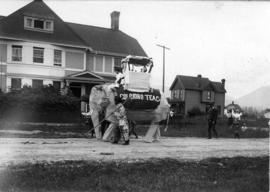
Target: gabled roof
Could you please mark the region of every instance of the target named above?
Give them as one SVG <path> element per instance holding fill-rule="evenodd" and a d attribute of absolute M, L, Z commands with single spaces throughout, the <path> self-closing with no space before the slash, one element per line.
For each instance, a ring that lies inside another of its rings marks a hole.
<path fill-rule="evenodd" d="M 73 30 L 71 30 L 69 26 L 49 8 L 43 1 L 39 0 L 35 0 L 18 10 L 6 17 L 0 20 L 0 37 L 5 38 L 13 38 L 23 40 L 31 40 L 42 41 L 56 44 L 73 45 L 73 46 L 86 47 L 87 46 Z M 24 29 L 24 16 L 28 16 L 32 17 L 49 19 L 54 21 L 54 29 L 53 33 L 41 32 L 33 31 Z"/>
<path fill-rule="evenodd" d="M 92 51 L 95 51 L 103 53 L 119 54 L 121 56 L 133 55 L 142 56 L 147 56 L 145 52 L 136 39 L 133 38 L 119 30 L 114 30 L 107 28 L 98 27 L 79 24 L 65 22 L 58 16 L 41 0 L 35 0 L 30 3 L 6 17 L 0 17 L 0 38 L 9 38 L 21 40 L 31 40 L 51 43 L 52 44 L 71 46 L 77 47 L 88 48 Z M 53 33 L 40 32 L 28 30 L 24 30 L 24 16 L 31 16 L 37 18 L 45 18 L 50 19 L 54 21 L 54 29 Z"/>
<path fill-rule="evenodd" d="M 211 83 L 214 88 L 215 91 L 216 89 L 216 92 L 220 92 L 223 93 L 224 92 L 225 94 L 226 91 L 222 84 L 223 83 L 217 82 L 215 82 L 211 81 Z"/>
<path fill-rule="evenodd" d="M 175 79 L 170 88 L 170 90 L 172 90 L 177 82 L 181 82 L 181 83 L 185 89 L 190 90 L 195 90 L 199 91 L 208 90 L 212 90 L 216 92 L 225 93 L 226 91 L 223 86 L 222 83 L 210 81 L 208 78 L 200 77 L 187 76 L 181 75 L 177 75 Z"/>
<path fill-rule="evenodd" d="M 79 24 L 71 23 L 67 23 L 70 27 L 72 29 L 83 39 L 86 44 L 94 50 L 104 52 L 115 53 L 127 55 L 132 55 L 147 56 L 145 52 L 136 39 L 133 38 L 119 30 L 114 30 L 106 28 L 99 27 Z"/>
<path fill-rule="evenodd" d="M 97 74 L 93 72 L 86 70 L 82 72 L 76 72 L 78 73 L 71 74 L 65 77 L 65 79 L 67 79 L 71 80 L 75 82 L 82 82 L 89 83 L 90 81 L 99 83 L 98 82 L 102 83 L 107 82 L 111 82 L 115 80 L 115 78 L 110 76 L 107 77 L 107 76 Z"/>
<path fill-rule="evenodd" d="M 86 70 L 82 72 L 78 72 L 73 74 L 68 75 L 68 77 L 72 77 L 83 78 L 92 78 L 99 79 L 103 80 L 104 78 L 94 73 L 87 70 Z"/>

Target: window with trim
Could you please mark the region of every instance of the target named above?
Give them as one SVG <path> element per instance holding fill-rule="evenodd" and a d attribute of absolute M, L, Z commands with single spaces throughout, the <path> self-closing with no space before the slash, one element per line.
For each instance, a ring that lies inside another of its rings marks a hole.
<path fill-rule="evenodd" d="M 26 16 L 25 21 L 25 27 L 29 28 L 33 28 L 34 27 L 33 23 L 33 19 L 31 18 L 27 18 Z"/>
<path fill-rule="evenodd" d="M 173 90 L 172 93 L 172 98 L 175 99 L 179 99 L 179 90 Z"/>
<path fill-rule="evenodd" d="M 12 45 L 12 61 L 21 62 L 22 60 L 22 46 L 14 45 Z"/>
<path fill-rule="evenodd" d="M 184 90 L 182 88 L 180 91 L 180 99 L 183 100 L 184 100 Z"/>
<path fill-rule="evenodd" d="M 105 57 L 105 67 L 104 72 L 109 73 L 113 73 L 113 67 L 112 58 L 110 57 Z"/>
<path fill-rule="evenodd" d="M 51 21 L 45 21 L 45 30 L 53 31 L 52 30 L 53 22 Z"/>
<path fill-rule="evenodd" d="M 62 51 L 60 50 L 54 50 L 54 66 L 62 66 Z"/>
<path fill-rule="evenodd" d="M 33 79 L 32 82 L 32 88 L 39 88 L 43 86 L 43 80 Z"/>
<path fill-rule="evenodd" d="M 33 50 L 33 62 L 36 63 L 43 63 L 44 61 L 44 48 L 34 47 Z"/>
<path fill-rule="evenodd" d="M 104 68 L 103 67 L 103 57 L 101 56 L 96 56 L 95 69 L 96 72 L 103 72 Z"/>
<path fill-rule="evenodd" d="M 113 58 L 114 60 L 114 70 L 115 70 L 119 71 L 117 70 L 121 69 L 121 60 L 124 58 L 119 57 L 115 57 Z"/>
<path fill-rule="evenodd" d="M 210 100 L 211 100 L 211 92 L 209 91 L 207 91 L 207 99 Z"/>
<path fill-rule="evenodd" d="M 24 19 L 24 28 L 29 30 L 33 30 L 45 32 L 52 32 L 53 30 L 53 20 L 44 19 L 29 17 L 25 16 Z"/>
<path fill-rule="evenodd" d="M 109 56 L 105 56 L 97 55 L 96 57 L 95 55 L 94 70 L 95 72 L 108 73 L 112 74 L 113 73 L 115 68 L 113 66 L 113 58 Z"/>
<path fill-rule="evenodd" d="M 178 99 L 179 99 L 179 94 L 180 90 L 175 90 L 175 98 Z"/>
<path fill-rule="evenodd" d="M 11 81 L 11 90 L 16 90 L 21 89 L 21 84 L 22 86 L 21 82 L 21 79 L 19 78 L 12 78 Z"/>

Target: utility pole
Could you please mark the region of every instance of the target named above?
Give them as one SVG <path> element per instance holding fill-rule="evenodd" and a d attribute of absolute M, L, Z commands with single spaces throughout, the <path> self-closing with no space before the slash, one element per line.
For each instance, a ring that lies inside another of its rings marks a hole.
<path fill-rule="evenodd" d="M 3 86 L 2 88 L 3 84 L 3 82 L 2 75 L 3 75 L 2 72 L 3 74 L 2 70 L 3 72 L 2 67 L 3 64 L 2 59 L 2 55 L 0 58 L 0 69 L 1 81 L 0 88 L 0 92 L 4 90 L 2 90 Z"/>
<path fill-rule="evenodd" d="M 158 46 L 162 48 L 163 50 L 163 83 L 162 81 L 163 85 L 162 83 L 162 90 L 164 94 L 165 79 L 165 51 L 166 49 L 169 50 L 171 49 L 169 48 L 164 45 L 155 44 Z"/>

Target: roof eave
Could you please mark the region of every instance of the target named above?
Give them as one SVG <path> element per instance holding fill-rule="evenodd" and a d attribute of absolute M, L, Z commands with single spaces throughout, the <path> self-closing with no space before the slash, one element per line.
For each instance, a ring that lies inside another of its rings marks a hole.
<path fill-rule="evenodd" d="M 93 49 L 91 47 L 85 46 L 74 45 L 62 43 L 51 42 L 45 41 L 33 41 L 32 39 L 16 38 L 12 37 L 0 36 L 0 39 L 12 40 L 23 41 L 31 42 L 42 43 L 47 43 L 60 46 L 71 47 L 75 48 L 88 49 L 91 51 L 93 51 Z"/>
<path fill-rule="evenodd" d="M 103 51 L 97 50 L 93 50 L 93 48 L 91 52 L 95 54 L 107 55 L 114 56 L 125 57 L 131 54 L 125 54 L 113 52 Z M 135 56 L 143 56 L 141 55 L 132 55 Z"/>

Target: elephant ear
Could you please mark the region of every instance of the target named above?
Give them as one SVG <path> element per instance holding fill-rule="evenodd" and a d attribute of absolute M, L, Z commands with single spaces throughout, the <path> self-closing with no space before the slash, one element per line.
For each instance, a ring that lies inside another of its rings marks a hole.
<path fill-rule="evenodd" d="M 99 88 L 101 87 L 96 87 L 96 86 L 92 88 L 89 99 L 89 104 L 92 109 L 97 111 L 101 111 L 102 110 L 102 106 L 104 95 L 103 91 L 101 91 L 103 90 Z"/>

